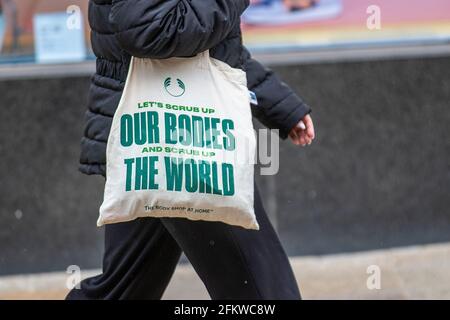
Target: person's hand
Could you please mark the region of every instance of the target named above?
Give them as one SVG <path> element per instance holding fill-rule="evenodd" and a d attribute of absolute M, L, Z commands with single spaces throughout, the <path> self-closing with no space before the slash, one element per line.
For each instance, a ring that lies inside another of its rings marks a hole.
<path fill-rule="evenodd" d="M 308 114 L 290 131 L 289 136 L 295 145 L 299 145 L 303 146 L 311 144 L 315 137 L 315 133 L 313 121 L 310 115 Z"/>

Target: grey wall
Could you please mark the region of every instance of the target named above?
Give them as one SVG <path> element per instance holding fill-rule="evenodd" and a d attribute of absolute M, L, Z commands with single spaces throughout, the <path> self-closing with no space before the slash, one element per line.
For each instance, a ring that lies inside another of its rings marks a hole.
<path fill-rule="evenodd" d="M 101 262 L 99 255 L 102 245 L 101 234 L 95 226 L 96 216 L 96 209 L 101 199 L 101 178 L 82 176 L 77 170 L 79 148 L 86 94 L 89 84 L 89 78 L 13 81 L 0 81 L 0 156 L 0 273 L 17 273 L 64 269 L 71 264 L 80 264 L 86 267 L 97 267 Z"/>
<path fill-rule="evenodd" d="M 450 241 L 450 138 L 449 134 L 450 114 L 450 58 L 274 67 L 280 76 L 307 100 L 314 109 L 313 115 L 316 122 L 317 139 L 314 145 L 307 148 L 299 148 L 287 143 L 282 144 L 280 173 L 274 177 L 258 177 L 269 213 L 277 227 L 288 253 L 292 255 L 321 254 Z M 79 142 L 89 78 L 0 81 L 0 274 L 64 270 L 68 265 L 76 264 L 84 268 L 100 267 L 101 262 L 102 230 L 95 227 L 98 207 L 102 198 L 103 178 L 84 176 L 77 172 Z"/>
<path fill-rule="evenodd" d="M 299 150 L 284 143 L 282 150 L 282 167 L 276 181 L 280 234 L 290 254 L 314 254 L 373 249 L 450 240 L 450 58 L 439 59 L 320 65 L 277 68 L 280 75 L 296 88 L 314 109 L 313 115 L 316 122 L 318 138 L 314 146 Z"/>

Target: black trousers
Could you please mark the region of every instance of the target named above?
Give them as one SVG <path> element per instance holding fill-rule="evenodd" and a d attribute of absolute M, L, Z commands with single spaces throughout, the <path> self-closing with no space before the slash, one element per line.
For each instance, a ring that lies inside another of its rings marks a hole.
<path fill-rule="evenodd" d="M 71 290 L 66 299 L 160 299 L 164 292 L 172 276 L 183 251 L 205 285 L 212 299 L 300 299 L 299 290 L 287 256 L 263 208 L 258 190 L 255 185 L 255 211 L 260 227 L 259 231 L 249 230 L 217 222 L 192 221 L 180 218 L 142 218 L 129 222 L 109 225 L 105 225 L 105 249 L 102 274 L 82 281 L 80 288 Z"/>

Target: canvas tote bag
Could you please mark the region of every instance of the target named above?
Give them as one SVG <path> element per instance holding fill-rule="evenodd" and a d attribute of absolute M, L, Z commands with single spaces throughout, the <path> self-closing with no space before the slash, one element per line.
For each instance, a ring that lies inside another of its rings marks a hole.
<path fill-rule="evenodd" d="M 253 200 L 253 182 L 256 141 L 251 118 L 250 101 L 245 72 L 209 56 L 210 52 L 206 51 L 190 58 L 146 59 L 133 57 L 123 93 L 117 110 L 114 116 L 107 146 L 106 181 L 103 200 L 97 225 L 128 221 L 141 217 L 179 217 L 195 220 L 216 221 L 251 229 L 259 229 L 254 213 Z"/>

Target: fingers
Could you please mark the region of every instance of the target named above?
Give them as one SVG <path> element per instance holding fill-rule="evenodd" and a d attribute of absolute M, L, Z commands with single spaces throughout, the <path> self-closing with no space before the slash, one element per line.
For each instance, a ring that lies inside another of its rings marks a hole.
<path fill-rule="evenodd" d="M 312 139 L 309 136 L 305 131 L 302 131 L 299 136 L 300 138 L 301 144 L 304 145 L 309 145 L 312 143 Z"/>
<path fill-rule="evenodd" d="M 315 137 L 315 132 L 313 124 L 312 126 L 307 128 L 306 130 L 306 134 L 308 135 L 310 139 L 314 139 Z"/>
<path fill-rule="evenodd" d="M 305 124 L 307 127 L 312 125 L 312 119 L 310 115 L 308 113 L 307 116 L 306 114 L 302 120 Z"/>
<path fill-rule="evenodd" d="M 289 135 L 292 141 L 295 145 L 301 145 L 300 137 L 299 136 L 296 130 L 294 129 L 295 130 L 291 130 L 291 133 L 290 131 Z"/>
<path fill-rule="evenodd" d="M 304 122 L 302 121 L 301 121 L 297 124 L 296 128 L 303 130 L 306 130 L 306 126 Z"/>
<path fill-rule="evenodd" d="M 295 145 L 300 145 L 304 146 L 310 144 L 311 144 L 312 140 L 306 133 L 305 130 L 301 130 L 301 129 L 296 128 L 290 132 L 289 136 Z"/>
<path fill-rule="evenodd" d="M 304 124 L 305 122 L 306 129 L 306 133 L 312 141 L 315 137 L 315 133 L 314 126 L 312 119 L 310 115 L 306 115 L 303 119 Z"/>
<path fill-rule="evenodd" d="M 301 136 L 303 137 L 300 137 L 300 145 L 304 146 L 309 145 L 307 138 L 305 136 Z"/>
<path fill-rule="evenodd" d="M 310 145 L 314 139 L 315 135 L 314 125 L 312 119 L 310 115 L 307 115 L 290 131 L 289 136 L 295 145 L 299 145 L 303 146 Z"/>

